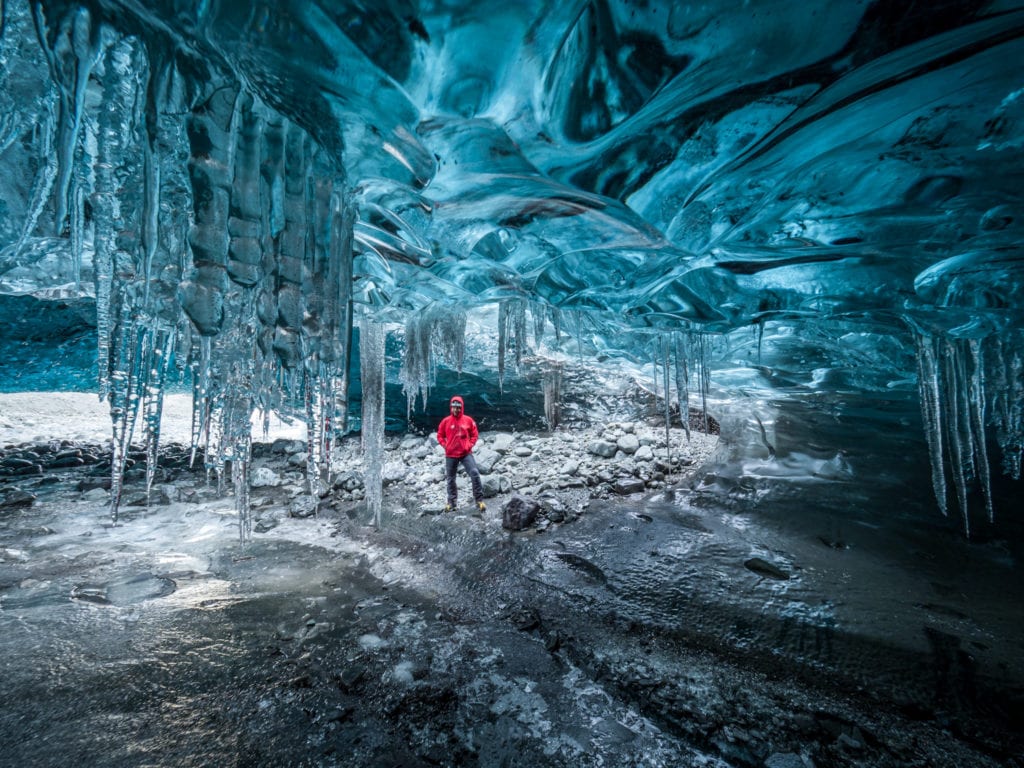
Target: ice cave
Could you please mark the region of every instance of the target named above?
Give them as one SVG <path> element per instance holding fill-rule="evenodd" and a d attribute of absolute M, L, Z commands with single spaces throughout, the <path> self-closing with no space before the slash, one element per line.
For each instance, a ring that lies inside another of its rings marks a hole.
<path fill-rule="evenodd" d="M 0 766 L 535 766 L 767 768 L 1024 766 L 1024 3 L 1017 0 L 707 0 L 0 0 Z M 473 420 L 480 491 L 459 468 L 451 508 L 437 426 L 458 394 Z"/>

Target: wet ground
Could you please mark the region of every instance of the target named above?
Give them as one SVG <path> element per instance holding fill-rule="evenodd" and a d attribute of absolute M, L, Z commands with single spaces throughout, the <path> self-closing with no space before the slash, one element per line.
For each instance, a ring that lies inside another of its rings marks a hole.
<path fill-rule="evenodd" d="M 681 489 L 652 497 L 591 502 L 578 521 L 540 533 L 503 532 L 496 502 L 483 516 L 426 514 L 415 499 L 387 496 L 384 530 L 375 531 L 361 507 L 325 504 L 316 518 L 288 518 L 241 546 L 232 498 L 219 499 L 200 473 L 179 472 L 166 483 L 179 491 L 169 505 L 126 508 L 117 526 L 110 526 L 101 492 L 76 490 L 87 469 L 78 467 L 15 483 L 38 497 L 33 505 L 0 507 L 0 766 L 431 766 L 1020 766 L 1022 759 L 1022 608 L 1013 552 L 950 538 L 909 543 L 856 523 L 839 529 L 824 511 L 797 528 L 720 501 L 718 494 Z M 253 491 L 257 505 L 286 504 L 275 488 Z"/>

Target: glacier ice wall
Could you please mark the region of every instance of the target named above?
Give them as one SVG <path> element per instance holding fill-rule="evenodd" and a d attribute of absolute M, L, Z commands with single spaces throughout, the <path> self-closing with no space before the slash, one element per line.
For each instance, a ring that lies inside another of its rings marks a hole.
<path fill-rule="evenodd" d="M 686 408 L 715 382 L 723 398 L 746 398 L 746 423 L 776 453 L 762 406 L 812 394 L 832 398 L 918 392 L 938 505 L 966 510 L 975 487 L 993 515 L 987 478 L 1000 470 L 1019 480 L 1022 449 L 1022 150 L 1024 146 L 1024 5 L 1010 0 L 949 0 L 925 6 L 886 0 L 815 3 L 769 0 L 696 4 L 621 0 L 434 2 L 429 0 L 236 2 L 15 0 L 1 4 L 0 68 L 0 293 L 44 302 L 95 301 L 98 387 L 113 414 L 115 468 L 133 435 L 142 434 L 155 456 L 162 391 L 168 378 L 189 373 L 195 392 L 194 440 L 212 469 L 245 484 L 251 412 L 295 407 L 309 423 L 309 479 L 314 492 L 329 467 L 331 435 L 347 431 L 355 328 L 402 328 L 406 352 L 399 376 L 409 403 L 428 398 L 439 365 L 462 370 L 467 312 L 498 306 L 497 378 L 500 386 L 531 344 L 527 318 L 564 348 L 588 335 L 602 356 L 649 365 L 653 384 Z M 557 421 L 558 360 L 552 361 L 537 393 L 549 424 Z"/>

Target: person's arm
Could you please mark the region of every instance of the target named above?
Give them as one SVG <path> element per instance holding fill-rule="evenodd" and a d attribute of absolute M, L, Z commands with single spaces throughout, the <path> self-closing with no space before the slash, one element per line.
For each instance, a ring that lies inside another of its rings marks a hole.
<path fill-rule="evenodd" d="M 445 432 L 446 432 L 445 428 L 447 419 L 447 417 L 440 422 L 437 433 L 437 441 L 443 448 L 447 448 L 446 443 L 447 442 Z"/>
<path fill-rule="evenodd" d="M 471 451 L 475 445 L 478 439 L 478 429 L 474 419 L 470 419 L 469 422 L 468 432 L 469 440 L 468 450 Z"/>

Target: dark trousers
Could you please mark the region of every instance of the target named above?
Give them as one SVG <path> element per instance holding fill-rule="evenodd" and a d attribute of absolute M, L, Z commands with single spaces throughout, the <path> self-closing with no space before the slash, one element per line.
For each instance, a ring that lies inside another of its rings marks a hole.
<path fill-rule="evenodd" d="M 459 458 L 445 457 L 445 471 L 447 490 L 448 504 L 454 507 L 457 502 L 457 492 L 456 475 L 460 462 L 471 480 L 473 496 L 475 501 L 479 502 L 483 500 L 483 493 L 480 473 L 472 453 Z"/>

